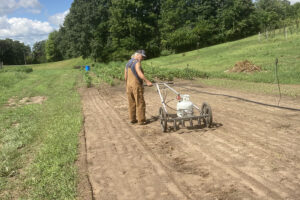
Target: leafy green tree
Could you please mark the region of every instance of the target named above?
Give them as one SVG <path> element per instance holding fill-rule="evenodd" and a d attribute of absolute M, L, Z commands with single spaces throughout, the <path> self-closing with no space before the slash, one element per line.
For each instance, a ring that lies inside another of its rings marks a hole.
<path fill-rule="evenodd" d="M 29 56 L 31 52 L 31 51 L 30 47 L 25 45 L 25 44 L 18 41 L 14 41 L 10 39 L 6 39 L 4 40 L 0 40 L 0 61 L 4 61 L 2 62 L 7 65 L 13 65 L 28 64 L 31 62 L 28 62 L 30 57 Z"/>
<path fill-rule="evenodd" d="M 32 53 L 33 61 L 31 62 L 36 63 L 43 63 L 47 62 L 46 55 L 46 40 L 41 41 L 37 42 L 33 45 L 33 49 Z"/>
<path fill-rule="evenodd" d="M 47 42 L 49 55 L 49 60 L 64 59 L 81 56 L 85 57 L 90 57 L 97 61 L 125 60 L 137 49 L 145 49 L 149 57 L 154 57 L 159 55 L 163 50 L 163 54 L 174 52 L 182 52 L 223 42 L 239 39 L 257 33 L 260 29 L 264 30 L 281 26 L 281 23 L 285 23 L 289 20 L 297 18 L 299 9 L 295 6 L 291 7 L 288 0 L 258 0 L 254 3 L 250 0 L 213 0 L 209 1 L 197 0 L 74 0 L 69 13 L 66 18 L 64 24 L 56 34 Z M 55 50 L 60 55 L 54 55 Z"/>
<path fill-rule="evenodd" d="M 55 32 L 50 33 L 47 41 L 46 42 L 45 48 L 46 52 L 46 57 L 47 61 L 51 61 L 50 62 L 62 60 L 62 55 L 59 49 L 58 50 L 58 45 L 60 41 L 59 38 L 59 33 L 57 31 L 53 31 Z"/>
<path fill-rule="evenodd" d="M 112 0 L 110 9 L 109 30 L 110 35 L 107 46 L 110 48 L 111 55 L 111 59 L 116 60 L 128 59 L 128 58 L 134 50 L 141 49 L 145 49 L 149 57 L 159 55 L 159 33 L 157 24 L 159 4 L 159 0 L 121 0 L 123 1 L 116 0 Z"/>
<path fill-rule="evenodd" d="M 299 31 L 300 25 L 300 3 L 298 3 L 300 2 L 296 3 L 293 5 L 292 5 L 291 9 L 292 17 L 294 20 L 296 25 L 297 31 Z"/>
<path fill-rule="evenodd" d="M 255 4 L 256 4 L 257 12 L 261 30 L 265 31 L 269 29 L 279 28 L 282 21 L 286 19 L 289 14 L 290 2 L 286 0 L 257 0 Z"/>
<path fill-rule="evenodd" d="M 233 40 L 243 38 L 253 34 L 257 33 L 259 29 L 258 28 L 257 19 L 254 5 L 251 0 L 229 0 L 224 2 L 223 6 L 219 12 L 218 23 L 223 37 L 225 41 L 229 40 Z"/>
<path fill-rule="evenodd" d="M 184 34 L 179 31 L 176 33 L 173 32 L 177 30 L 177 29 L 182 28 L 190 22 L 190 20 L 188 16 L 188 1 L 182 0 L 165 0 L 161 2 L 159 26 L 159 27 L 161 38 L 161 45 L 162 49 L 170 49 L 177 48 L 171 43 L 174 42 L 174 38 L 178 38 L 178 36 Z M 188 30 L 188 27 L 184 29 Z"/>
<path fill-rule="evenodd" d="M 91 56 L 94 60 L 103 61 L 107 61 L 109 58 L 110 52 L 108 47 L 107 46 L 109 34 L 109 16 L 110 0 L 102 0 L 98 7 L 98 12 L 100 15 L 99 23 L 96 28 L 92 32 L 92 38 L 90 43 L 91 49 Z"/>
<path fill-rule="evenodd" d="M 68 50 L 67 54 L 72 57 L 82 56 L 85 58 L 90 56 L 92 51 L 91 46 L 91 40 L 93 37 L 93 33 L 97 28 L 101 20 L 101 13 L 98 9 L 100 5 L 104 5 L 101 3 L 105 3 L 105 1 L 95 0 L 74 0 L 70 9 L 70 13 L 66 17 L 64 22 L 64 26 L 65 32 L 64 37 L 67 41 Z"/>

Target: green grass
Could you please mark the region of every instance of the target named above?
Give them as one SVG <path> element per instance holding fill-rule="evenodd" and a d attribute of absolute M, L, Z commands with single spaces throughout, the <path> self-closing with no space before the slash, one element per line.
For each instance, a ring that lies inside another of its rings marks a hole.
<path fill-rule="evenodd" d="M 77 172 L 74 163 L 77 158 L 78 135 L 82 125 L 82 118 L 80 98 L 77 91 L 78 79 L 81 79 L 82 75 L 80 71 L 72 68 L 75 65 L 82 65 L 86 62 L 79 58 L 61 62 L 48 64 L 27 66 L 33 68 L 33 72 L 29 73 L 21 72 L 23 70 L 0 73 L 0 186 L 0 199 L 76 199 L 76 194 Z M 17 101 L 25 97 L 32 97 L 34 96 L 44 96 L 48 99 L 42 104 L 34 104 L 11 107 L 6 106 L 9 99 L 14 97 Z M 12 68 L 10 66 L 4 68 Z"/>
<path fill-rule="evenodd" d="M 238 91 L 254 93 L 263 94 L 274 95 L 278 95 L 279 93 L 277 84 L 263 83 L 251 82 L 236 80 L 220 79 L 216 79 L 213 78 L 209 79 L 200 79 L 196 81 L 207 86 L 212 86 L 217 87 L 222 89 L 225 88 L 234 90 Z M 282 95 L 293 97 L 300 97 L 300 86 L 298 85 L 293 85 L 281 84 L 280 86 Z"/>
<path fill-rule="evenodd" d="M 221 78 L 253 82 L 274 83 L 275 81 L 275 59 L 279 58 L 279 74 L 280 82 L 286 84 L 300 84 L 300 34 L 290 35 L 287 40 L 284 38 L 283 34 L 277 34 L 277 36 L 272 38 L 267 39 L 263 38 L 259 41 L 257 36 L 255 36 L 240 40 L 201 49 L 181 54 L 176 54 L 168 56 L 147 60 L 143 63 L 157 67 L 178 68 L 186 68 L 187 64 L 191 68 L 207 73 L 210 78 Z M 247 59 L 256 65 L 263 67 L 263 72 L 261 72 L 250 74 L 225 73 L 225 71 L 231 68 L 239 61 L 243 61 Z"/>
<path fill-rule="evenodd" d="M 260 41 L 257 35 L 244 39 L 184 53 L 167 56 L 163 56 L 158 58 L 146 60 L 142 63 L 146 76 L 151 80 L 162 80 L 171 81 L 175 78 L 185 79 L 206 78 L 201 81 L 213 86 L 225 87 L 233 89 L 245 89 L 253 86 L 252 91 L 271 94 L 275 93 L 274 89 L 276 85 L 275 70 L 275 59 L 279 59 L 278 71 L 280 83 L 287 90 L 282 93 L 291 96 L 300 96 L 300 93 L 297 88 L 300 83 L 300 34 L 289 35 L 286 40 L 283 34 L 277 31 L 275 37 L 270 37 L 267 39 L 262 36 Z M 123 80 L 125 62 L 112 62 L 107 64 L 101 63 L 94 63 L 92 70 L 101 81 L 113 85 L 115 79 Z M 262 68 L 262 72 L 248 73 L 229 73 L 224 71 L 231 69 L 237 62 L 247 60 Z"/>

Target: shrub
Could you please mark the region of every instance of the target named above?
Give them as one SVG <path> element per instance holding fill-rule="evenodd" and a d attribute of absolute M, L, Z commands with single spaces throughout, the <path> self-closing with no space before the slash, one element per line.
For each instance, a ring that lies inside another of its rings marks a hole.
<path fill-rule="evenodd" d="M 89 74 L 89 72 L 85 72 L 85 74 L 84 75 L 87 87 L 90 88 L 92 85 L 92 78 Z"/>
<path fill-rule="evenodd" d="M 10 67 L 6 67 L 0 70 L 0 73 L 9 72 L 20 72 L 29 73 L 33 72 L 33 69 L 31 67 L 17 66 L 8 66 Z"/>
<path fill-rule="evenodd" d="M 172 54 L 174 53 L 170 50 L 162 50 L 160 54 L 162 56 L 167 56 Z"/>

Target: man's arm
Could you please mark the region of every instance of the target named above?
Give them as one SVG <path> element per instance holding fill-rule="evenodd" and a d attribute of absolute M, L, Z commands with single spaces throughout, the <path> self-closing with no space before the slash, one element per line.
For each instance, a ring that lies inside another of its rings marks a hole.
<path fill-rule="evenodd" d="M 126 83 L 127 81 L 127 71 L 125 66 L 124 79 Z"/>
<path fill-rule="evenodd" d="M 141 66 L 140 62 L 138 62 L 135 66 L 136 71 L 139 77 L 146 82 L 147 86 L 152 86 L 152 82 L 151 82 L 146 78 L 141 70 L 140 66 Z"/>

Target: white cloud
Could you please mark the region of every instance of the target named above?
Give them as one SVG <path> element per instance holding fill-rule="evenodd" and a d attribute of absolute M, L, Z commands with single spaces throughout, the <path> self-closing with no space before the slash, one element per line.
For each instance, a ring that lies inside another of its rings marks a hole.
<path fill-rule="evenodd" d="M 16 40 L 23 42 L 32 46 L 35 42 L 43 40 L 47 38 L 50 32 L 54 31 L 53 27 L 48 23 L 50 22 L 43 22 L 35 20 L 31 20 L 26 18 L 8 18 L 5 16 L 1 17 L 0 18 L 0 39 L 10 38 Z"/>
<path fill-rule="evenodd" d="M 63 25 L 64 20 L 66 16 L 69 12 L 69 10 L 66 11 L 62 13 L 58 13 L 54 15 L 49 17 L 49 19 L 48 19 L 50 23 L 57 27 L 60 27 L 58 26 Z"/>
<path fill-rule="evenodd" d="M 24 9 L 29 12 L 31 12 L 37 14 L 41 12 L 42 7 L 39 1 L 40 0 L 18 0 L 20 1 L 12 0 L 0 0 L 0 16 L 2 16 L 13 12 L 17 10 L 18 9 Z"/>
<path fill-rule="evenodd" d="M 15 0 L 0 0 L 0 16 L 13 11 L 16 9 L 16 4 Z"/>
<path fill-rule="evenodd" d="M 39 1 L 37 0 L 20 0 L 19 3 L 18 3 L 20 7 L 27 8 L 32 8 L 39 7 L 40 5 Z"/>
<path fill-rule="evenodd" d="M 300 0 L 290 0 L 291 4 L 296 4 L 294 3 L 300 2 Z"/>

